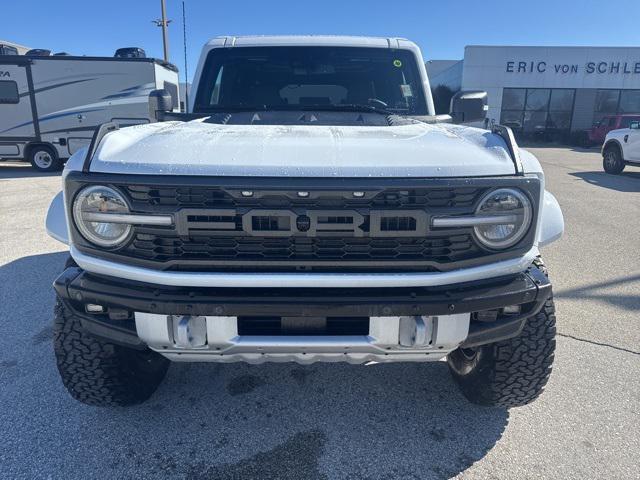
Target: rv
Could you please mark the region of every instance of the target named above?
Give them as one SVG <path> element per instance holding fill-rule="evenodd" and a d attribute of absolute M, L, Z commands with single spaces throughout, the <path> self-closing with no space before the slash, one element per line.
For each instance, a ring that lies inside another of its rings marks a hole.
<path fill-rule="evenodd" d="M 69 157 L 82 147 L 89 145 L 97 127 L 104 122 L 115 122 L 121 127 L 150 122 L 148 95 L 153 89 L 165 89 L 170 93 L 173 110 L 178 111 L 180 106 L 177 69 L 169 63 L 150 58 L 131 58 L 56 56 L 32 57 L 13 55 L 0 55 L 0 159 L 29 160 L 34 168 L 41 171 L 51 171 L 59 169 Z"/>

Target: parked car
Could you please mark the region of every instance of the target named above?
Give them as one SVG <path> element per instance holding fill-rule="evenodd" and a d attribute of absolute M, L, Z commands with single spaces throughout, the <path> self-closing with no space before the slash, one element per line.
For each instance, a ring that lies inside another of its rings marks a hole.
<path fill-rule="evenodd" d="M 603 162 L 603 168 L 607 173 L 618 174 L 622 172 L 626 165 L 640 166 L 640 120 L 631 122 L 628 128 L 613 130 L 607 134 L 602 150 Z"/>
<path fill-rule="evenodd" d="M 591 144 L 603 144 L 606 136 L 610 131 L 618 129 L 628 128 L 631 122 L 636 121 L 640 121 L 640 114 L 618 114 L 616 115 L 607 115 L 605 116 L 595 123 L 591 129 L 587 130 L 588 139 Z"/>
<path fill-rule="evenodd" d="M 565 224 L 557 200 L 545 190 L 542 166 L 530 152 L 519 149 L 509 128 L 496 125 L 489 131 L 464 125 L 484 120 L 487 109 L 487 92 L 459 92 L 452 97 L 450 115 L 435 115 L 423 57 L 417 46 L 406 39 L 331 36 L 275 37 L 218 37 L 205 45 L 198 65 L 190 114 L 173 114 L 170 94 L 162 89 L 150 93 L 150 110 L 159 122 L 119 129 L 113 124 L 102 125 L 90 147 L 71 157 L 64 172 L 64 191 L 54 199 L 46 219 L 49 235 L 69 245 L 72 255 L 56 283 L 54 348 L 61 379 L 73 398 L 91 405 L 132 405 L 150 398 L 164 377 L 170 361 L 213 362 L 425 362 L 447 359 L 451 374 L 469 400 L 483 405 L 520 406 L 537 399 L 549 377 L 555 350 L 555 316 L 551 286 L 539 249 L 560 237 Z"/>

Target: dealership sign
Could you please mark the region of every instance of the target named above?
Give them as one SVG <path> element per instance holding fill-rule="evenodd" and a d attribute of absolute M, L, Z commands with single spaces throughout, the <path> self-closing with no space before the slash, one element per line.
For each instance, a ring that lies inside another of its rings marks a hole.
<path fill-rule="evenodd" d="M 640 74 L 640 62 L 601 61 L 597 62 L 588 62 L 583 65 L 578 64 L 556 63 L 549 63 L 545 61 L 506 61 L 506 73 L 542 73 L 551 72 L 557 74 L 575 74 L 579 73 L 581 69 L 585 74 L 605 74 L 609 75 L 624 74 Z"/>

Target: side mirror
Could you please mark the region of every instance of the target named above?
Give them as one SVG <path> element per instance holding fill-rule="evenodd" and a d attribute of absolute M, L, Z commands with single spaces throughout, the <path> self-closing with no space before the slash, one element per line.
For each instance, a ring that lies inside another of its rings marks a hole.
<path fill-rule="evenodd" d="M 632 121 L 629 126 L 630 129 L 640 129 L 640 121 Z"/>
<path fill-rule="evenodd" d="M 149 97 L 149 115 L 152 122 L 156 121 L 160 122 L 164 120 L 164 114 L 172 111 L 173 107 L 172 97 L 166 89 L 158 89 L 150 92 Z"/>
<path fill-rule="evenodd" d="M 482 121 L 485 119 L 488 109 L 487 96 L 487 92 L 483 91 L 459 91 L 452 97 L 450 107 L 450 113 L 453 123 L 459 124 Z"/>

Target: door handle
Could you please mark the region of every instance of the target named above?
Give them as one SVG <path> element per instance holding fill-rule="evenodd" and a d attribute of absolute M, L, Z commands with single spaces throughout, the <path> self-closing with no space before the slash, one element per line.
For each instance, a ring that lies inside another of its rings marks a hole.
<path fill-rule="evenodd" d="M 624 142 L 627 143 L 628 141 L 629 136 L 628 134 L 624 136 Z"/>

